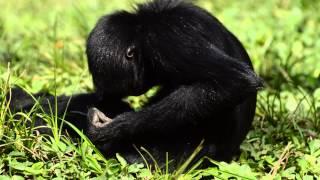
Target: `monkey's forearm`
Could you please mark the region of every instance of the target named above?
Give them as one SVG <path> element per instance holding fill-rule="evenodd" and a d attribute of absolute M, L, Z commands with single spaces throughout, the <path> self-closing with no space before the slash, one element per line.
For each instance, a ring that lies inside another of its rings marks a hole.
<path fill-rule="evenodd" d="M 144 108 L 138 112 L 129 112 L 118 115 L 109 123 L 102 127 L 92 126 L 92 121 L 88 131 L 89 137 L 94 141 L 110 141 L 118 139 L 131 138 L 134 140 L 135 137 L 148 136 L 161 136 L 176 133 L 177 129 L 181 133 L 187 133 L 192 129 L 196 129 L 203 119 L 206 114 L 211 113 L 216 106 L 211 98 L 207 96 L 210 87 L 203 85 L 197 86 L 182 86 L 178 89 L 174 91 L 169 95 L 158 102 Z M 181 127 L 186 127 L 185 129 Z"/>

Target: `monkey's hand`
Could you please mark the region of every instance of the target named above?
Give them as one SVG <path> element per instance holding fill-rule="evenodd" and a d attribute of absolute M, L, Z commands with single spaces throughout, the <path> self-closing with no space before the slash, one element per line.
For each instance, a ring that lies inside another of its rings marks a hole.
<path fill-rule="evenodd" d="M 87 117 L 87 129 L 86 134 L 92 142 L 96 143 L 101 142 L 106 143 L 110 143 L 118 137 L 120 137 L 119 134 L 122 130 L 121 125 L 124 124 L 122 121 L 116 122 L 112 119 L 108 117 L 101 111 L 95 107 L 93 107 L 88 110 Z M 103 137 L 103 138 L 100 137 L 104 136 Z"/>
<path fill-rule="evenodd" d="M 94 107 L 88 110 L 87 117 L 89 121 L 89 127 L 93 127 L 92 126 L 96 128 L 100 128 L 105 126 L 111 122 L 112 120 L 112 119 L 108 117 L 102 112 L 98 109 Z"/>

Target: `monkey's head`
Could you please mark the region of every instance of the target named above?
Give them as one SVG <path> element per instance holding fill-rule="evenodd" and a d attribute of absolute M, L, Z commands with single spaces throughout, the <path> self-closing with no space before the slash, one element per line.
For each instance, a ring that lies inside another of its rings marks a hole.
<path fill-rule="evenodd" d="M 163 18 L 170 10 L 178 5 L 177 1 L 167 0 L 155 0 L 146 4 L 140 4 L 135 12 L 120 11 L 112 14 L 101 17 L 87 39 L 87 53 L 89 69 L 92 75 L 96 91 L 100 94 L 125 96 L 132 95 L 138 95 L 143 93 L 153 86 L 159 84 L 158 75 L 164 76 L 158 64 L 160 60 L 159 54 L 165 55 L 155 49 L 154 44 L 159 44 L 158 40 L 160 41 L 154 30 L 158 27 L 166 29 L 162 24 L 165 23 L 167 18 Z M 166 34 L 164 29 L 160 32 Z"/>
<path fill-rule="evenodd" d="M 141 94 L 150 87 L 149 82 L 145 74 L 146 68 L 145 60 L 143 60 L 141 38 L 136 26 L 137 26 L 131 14 L 123 12 L 120 13 L 104 16 L 100 19 L 90 34 L 87 43 L 87 52 L 89 68 L 93 78 L 94 84 L 98 93 L 103 94 L 124 96 Z"/>

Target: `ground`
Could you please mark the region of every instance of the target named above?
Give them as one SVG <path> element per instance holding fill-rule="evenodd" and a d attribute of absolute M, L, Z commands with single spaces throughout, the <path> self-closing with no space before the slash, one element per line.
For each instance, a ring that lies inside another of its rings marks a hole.
<path fill-rule="evenodd" d="M 173 178 L 188 179 L 198 179 L 203 176 L 213 175 L 218 179 L 227 179 L 231 177 L 238 179 L 312 179 L 320 177 L 320 41 L 320 15 L 318 11 L 320 7 L 320 0 L 276 0 L 262 1 L 248 0 L 244 1 L 228 0 L 200 0 L 196 2 L 214 14 L 242 41 L 251 57 L 256 71 L 265 80 L 265 88 L 259 94 L 256 115 L 253 127 L 241 147 L 241 156 L 230 163 L 212 162 L 213 166 L 206 169 L 185 168 L 188 162 L 172 173 L 167 172 L 166 167 L 159 169 L 156 165 L 146 166 L 138 164 L 128 164 L 119 156 L 115 159 L 105 159 L 82 134 L 81 139 L 71 141 L 69 137 L 61 136 L 54 113 L 31 115 L 27 113 L 12 114 L 8 111 L 4 96 L 13 84 L 19 85 L 32 93 L 40 91 L 49 91 L 55 94 L 69 94 L 89 91 L 93 89 L 90 76 L 87 69 L 84 44 L 88 33 L 101 15 L 119 9 L 131 9 L 134 1 L 116 0 L 86 0 L 82 1 L 70 0 L 49 0 L 43 1 L 21 0 L 0 1 L 0 159 L 0 179 L 21 179 L 25 178 L 50 179 L 96 178 L 123 179 L 169 179 Z M 53 131 L 53 136 L 45 136 L 33 133 L 26 126 L 26 122 L 35 118 L 34 116 L 41 116 L 48 121 Z M 132 97 L 128 99 L 134 107 L 139 108 L 139 103 L 144 102 L 148 94 L 141 97 Z"/>

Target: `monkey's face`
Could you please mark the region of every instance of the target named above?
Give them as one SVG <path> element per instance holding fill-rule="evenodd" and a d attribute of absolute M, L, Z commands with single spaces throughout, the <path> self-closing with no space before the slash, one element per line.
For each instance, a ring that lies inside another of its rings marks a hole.
<path fill-rule="evenodd" d="M 95 27 L 90 34 L 87 43 L 87 53 L 90 73 L 91 72 L 96 89 L 98 93 L 108 95 L 115 95 L 124 96 L 141 94 L 149 88 L 150 88 L 149 82 L 145 74 L 146 65 L 143 59 L 141 48 L 141 41 L 138 32 L 136 32 L 132 20 L 121 19 L 121 16 L 113 16 L 105 16 L 100 19 Z"/>

